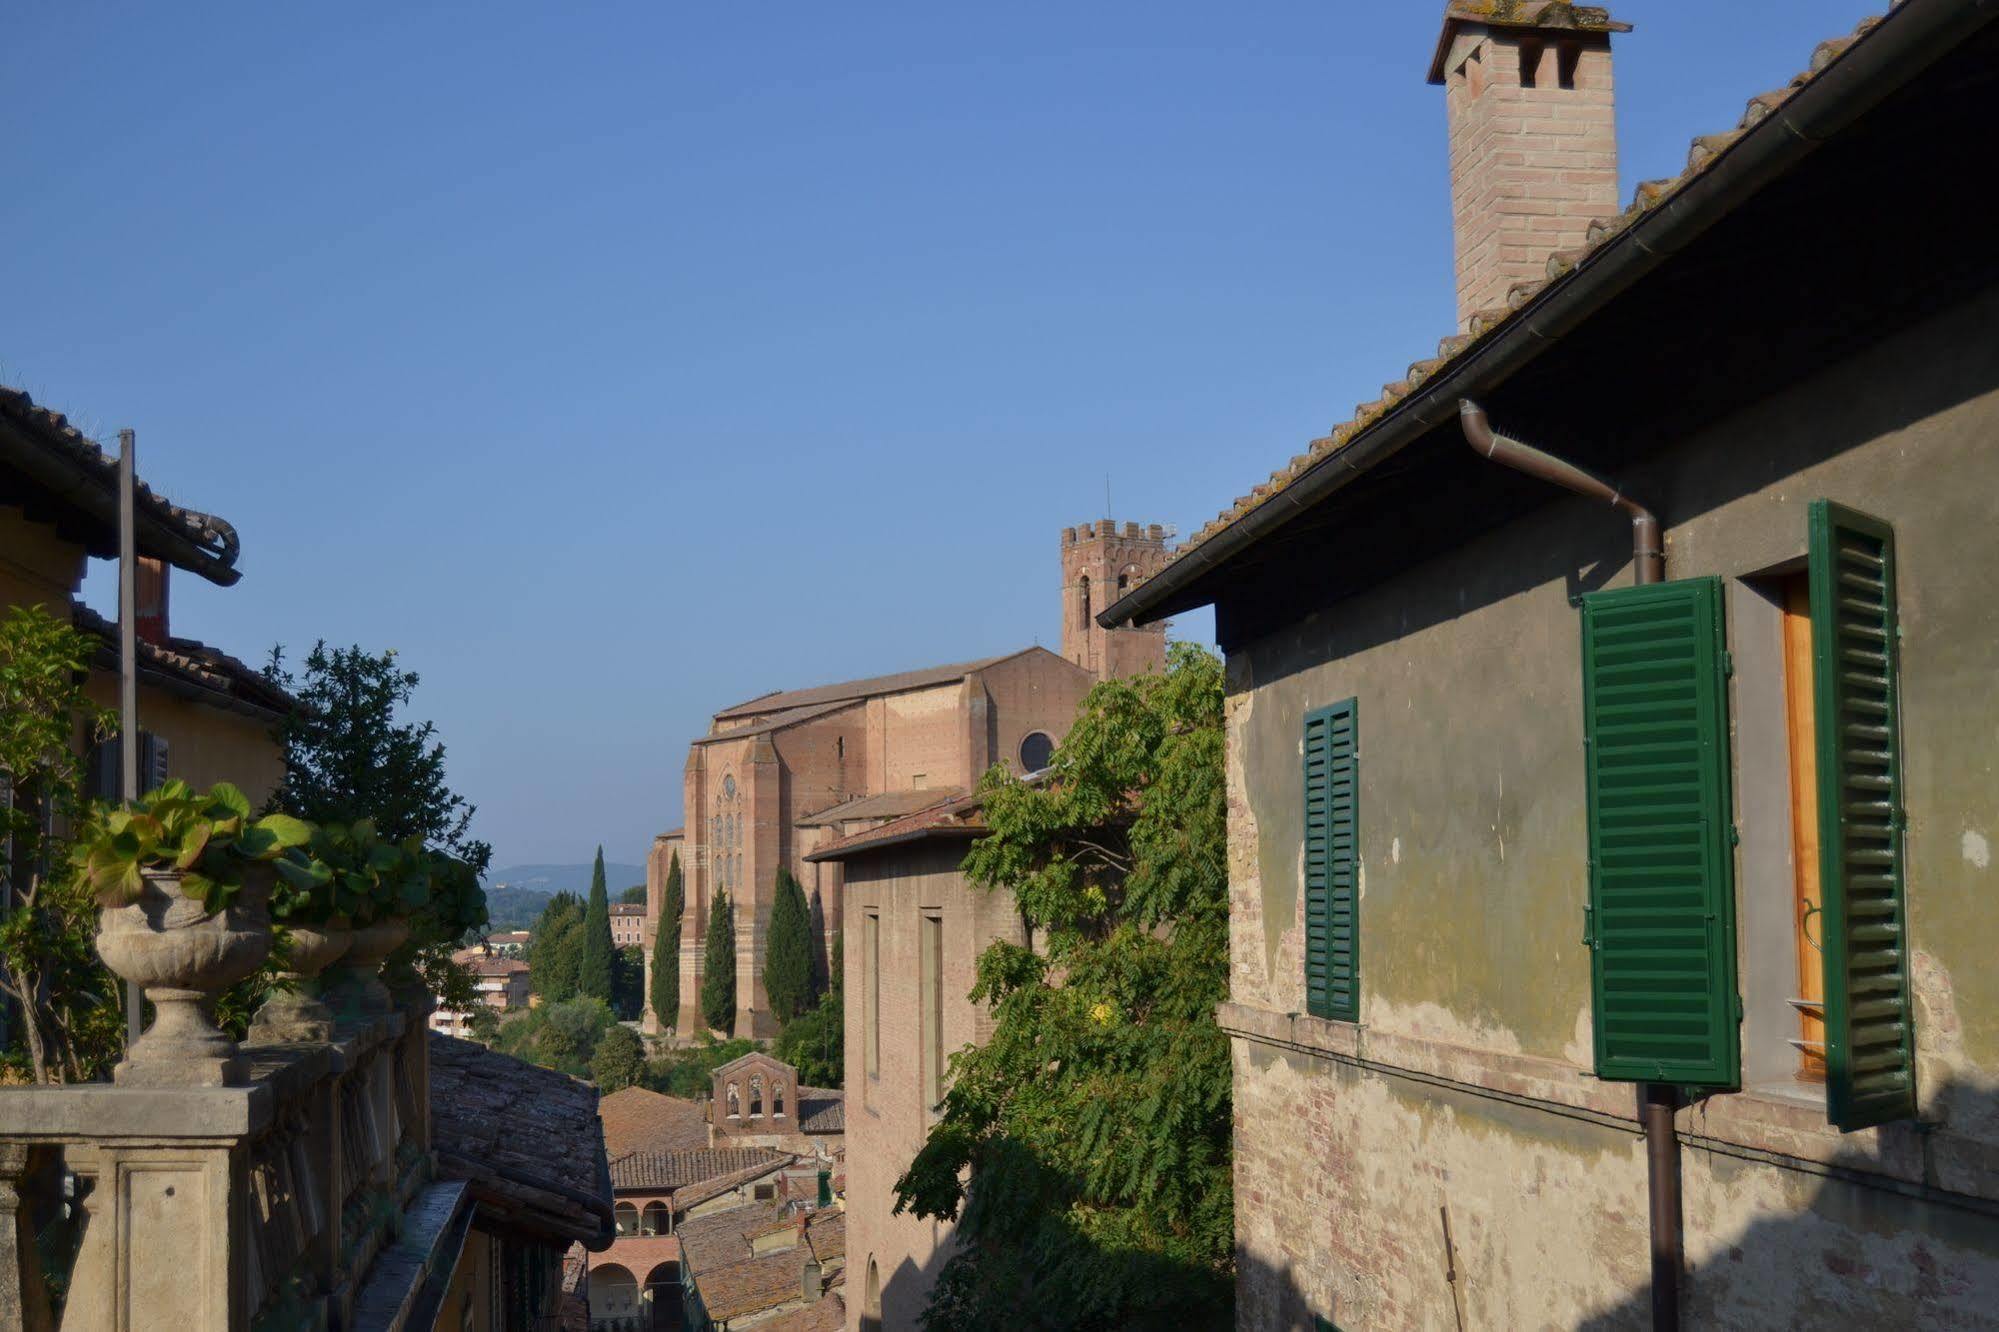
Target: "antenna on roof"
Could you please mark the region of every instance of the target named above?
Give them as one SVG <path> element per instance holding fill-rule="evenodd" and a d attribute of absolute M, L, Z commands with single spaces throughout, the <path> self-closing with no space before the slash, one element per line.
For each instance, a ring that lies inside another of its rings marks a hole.
<path fill-rule="evenodd" d="M 1111 519 L 1114 515 L 1111 503 L 1111 476 L 1107 471 L 1105 482 L 1105 489 L 1106 497 L 1104 513 L 1104 517 Z"/>

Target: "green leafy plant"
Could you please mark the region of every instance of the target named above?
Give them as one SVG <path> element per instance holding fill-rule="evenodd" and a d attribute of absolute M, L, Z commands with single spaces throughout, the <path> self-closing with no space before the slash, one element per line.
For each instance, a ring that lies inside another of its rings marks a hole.
<path fill-rule="evenodd" d="M 348 918 L 355 926 L 366 926 L 391 917 L 412 915 L 429 901 L 430 871 L 419 844 L 389 842 L 378 835 L 372 821 L 364 819 L 351 824 L 327 823 L 311 829 L 301 855 L 280 860 L 279 873 L 293 889 L 314 892 L 320 910 Z"/>
<path fill-rule="evenodd" d="M 206 793 L 197 793 L 183 781 L 168 781 L 126 808 L 99 806 L 84 821 L 73 856 L 87 886 L 102 907 L 123 907 L 136 901 L 144 890 L 146 870 L 178 873 L 184 895 L 199 899 L 211 914 L 230 906 L 242 888 L 245 869 L 253 863 L 279 863 L 289 850 L 305 845 L 312 835 L 311 825 L 281 812 L 254 818 L 248 798 L 232 784 L 218 783 Z"/>

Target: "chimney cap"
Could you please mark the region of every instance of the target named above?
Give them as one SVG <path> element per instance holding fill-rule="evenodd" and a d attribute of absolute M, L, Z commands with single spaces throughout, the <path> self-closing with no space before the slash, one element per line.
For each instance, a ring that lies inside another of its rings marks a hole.
<path fill-rule="evenodd" d="M 1443 25 L 1428 76 L 1429 84 L 1442 84 L 1445 79 L 1445 64 L 1458 29 L 1467 26 L 1573 32 L 1605 35 L 1632 31 L 1631 24 L 1612 19 L 1607 9 L 1598 6 L 1573 4 L 1566 0 L 1448 0 Z"/>

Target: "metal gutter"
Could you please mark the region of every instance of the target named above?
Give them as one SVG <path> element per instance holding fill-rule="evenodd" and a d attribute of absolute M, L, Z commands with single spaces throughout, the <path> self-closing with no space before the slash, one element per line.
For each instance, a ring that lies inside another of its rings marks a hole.
<path fill-rule="evenodd" d="M 1144 622 L 1212 601 L 1213 595 L 1169 605 L 1204 577 L 1382 461 L 1431 432 L 1452 424 L 1461 398 L 1485 396 L 1595 312 L 1688 245 L 1744 201 L 1905 84 L 1915 74 L 1999 15 L 1999 0 L 1907 0 L 1762 121 L 1742 133 L 1715 161 L 1586 257 L 1567 276 L 1551 283 L 1497 329 L 1457 357 L 1345 446 L 1312 464 L 1288 486 L 1104 610 L 1096 619 L 1105 628 Z"/>

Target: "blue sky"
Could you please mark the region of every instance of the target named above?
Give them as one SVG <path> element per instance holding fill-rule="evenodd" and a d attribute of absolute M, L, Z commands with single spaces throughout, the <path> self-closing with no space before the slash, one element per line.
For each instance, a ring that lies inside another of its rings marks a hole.
<path fill-rule="evenodd" d="M 678 823 L 684 746 L 713 710 L 757 693 L 1057 641 L 1058 529 L 1103 514 L 1107 476 L 1115 517 L 1195 528 L 1424 355 L 1453 327 L 1442 99 L 1423 79 L 1442 4 L 1099 2 L 1086 5 L 34 5 L 12 14 L 0 66 L 10 185 L 0 200 L 0 381 L 25 388 L 102 438 L 133 425 L 151 484 L 237 524 L 245 578 L 232 590 L 176 581 L 175 627 L 255 661 L 272 641 L 396 647 L 424 679 L 417 707 L 437 721 L 498 861 L 639 860 L 651 833 Z M 1733 126 L 1748 96 L 1783 82 L 1881 0 L 1638 0 L 1617 53 L 1624 186 L 1679 170 L 1691 136 Z M 1211 622 L 1191 615 L 1177 631 L 1206 640 Z M 112 580 L 94 573 L 87 595 L 106 605 Z"/>

